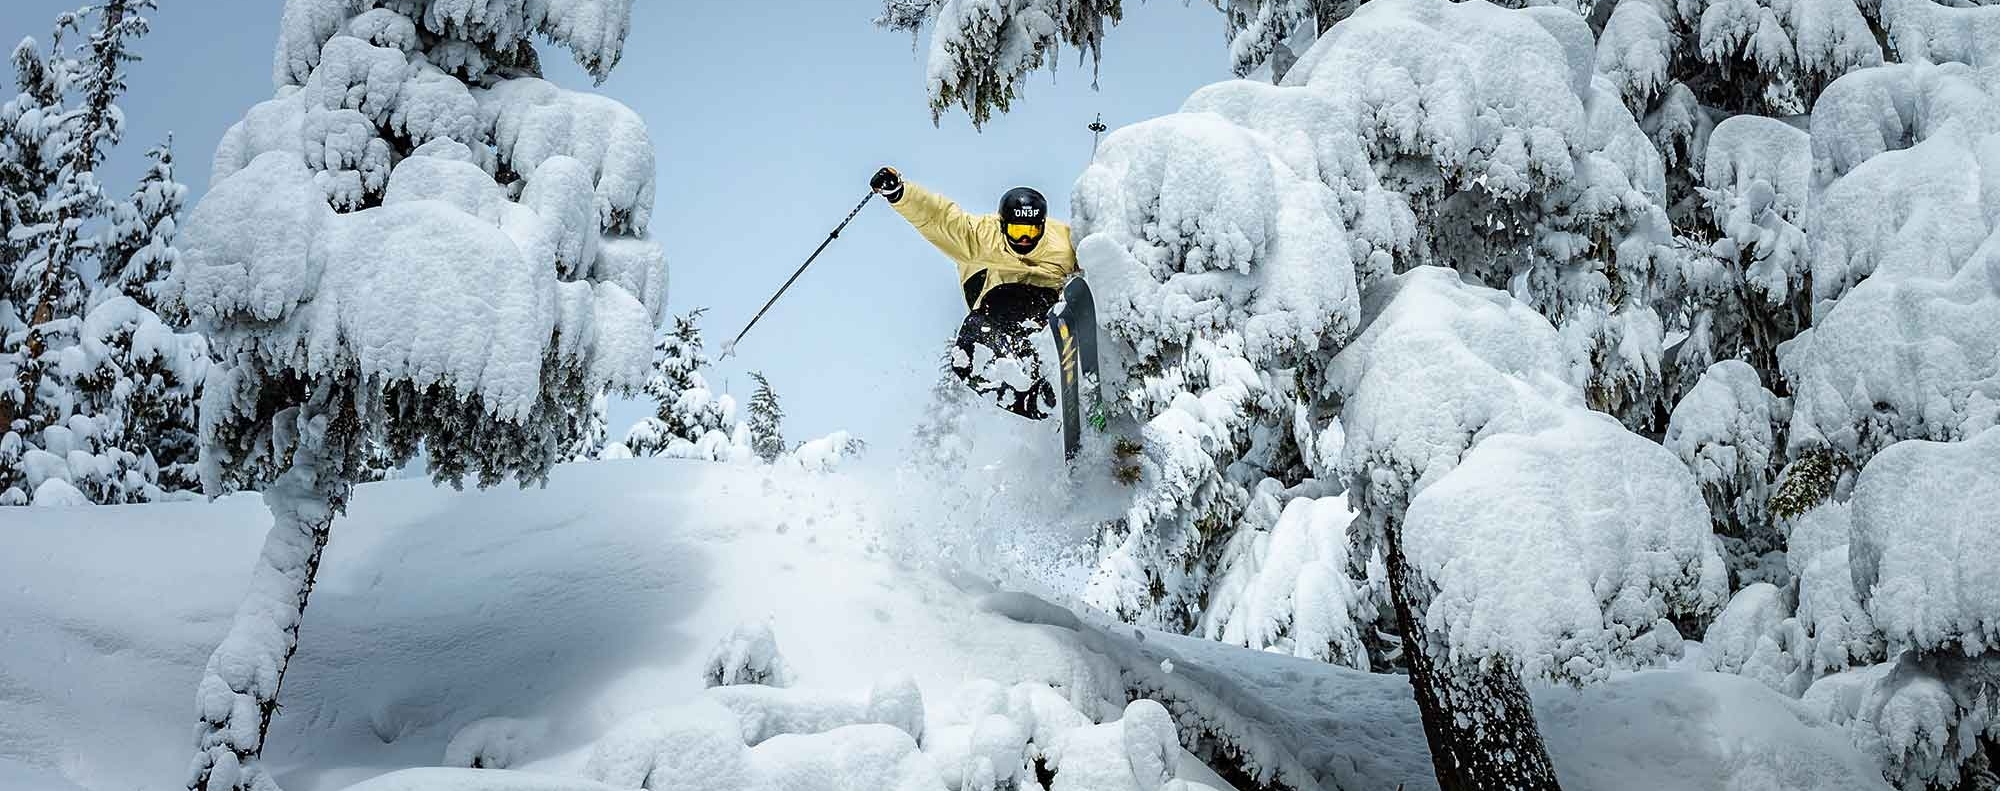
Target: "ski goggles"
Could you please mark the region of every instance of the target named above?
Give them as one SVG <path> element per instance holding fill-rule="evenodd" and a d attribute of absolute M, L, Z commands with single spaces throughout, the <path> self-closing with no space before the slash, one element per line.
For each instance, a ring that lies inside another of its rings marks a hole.
<path fill-rule="evenodd" d="M 1013 223 L 1003 223 L 1003 232 L 1008 239 L 1018 244 L 1023 244 L 1039 240 L 1045 231 L 1043 225 Z"/>

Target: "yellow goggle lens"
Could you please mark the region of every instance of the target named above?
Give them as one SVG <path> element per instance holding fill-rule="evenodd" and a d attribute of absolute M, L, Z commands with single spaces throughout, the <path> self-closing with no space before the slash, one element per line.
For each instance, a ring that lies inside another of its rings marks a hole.
<path fill-rule="evenodd" d="M 1027 242 L 1039 239 L 1043 234 L 1044 228 L 1039 225 L 1005 223 L 1002 230 L 1008 238 L 1016 242 Z"/>

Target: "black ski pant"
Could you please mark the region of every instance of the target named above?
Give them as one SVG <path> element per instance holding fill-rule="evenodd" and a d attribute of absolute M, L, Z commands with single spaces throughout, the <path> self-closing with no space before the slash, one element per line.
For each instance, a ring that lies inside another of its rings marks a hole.
<path fill-rule="evenodd" d="M 951 363 L 951 369 L 975 391 L 990 398 L 1002 408 L 1033 420 L 1045 419 L 1054 401 L 1054 388 L 1043 378 L 1041 361 L 1033 342 L 1034 335 L 1045 328 L 1049 312 L 1061 297 L 1058 290 L 1020 284 L 1002 284 L 988 292 L 983 302 L 968 315 L 959 330 Z M 1025 391 L 985 376 L 991 360 L 1014 359 L 1032 381 Z"/>

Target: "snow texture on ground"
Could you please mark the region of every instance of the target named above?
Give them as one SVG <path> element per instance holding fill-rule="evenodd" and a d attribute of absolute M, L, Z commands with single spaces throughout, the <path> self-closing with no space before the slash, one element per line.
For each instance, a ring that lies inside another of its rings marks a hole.
<path fill-rule="evenodd" d="M 1181 726 L 1180 741 L 1200 752 L 1224 739 L 1254 751 L 1248 762 L 1310 773 L 1297 788 L 1433 788 L 1417 714 L 1405 681 L 1215 643 L 1132 629 L 1025 594 L 1004 592 L 975 574 L 942 572 L 896 560 L 898 487 L 864 476 L 661 460 L 628 460 L 561 467 L 548 490 L 455 493 L 408 481 L 364 486 L 334 533 L 271 739 L 268 763 L 286 789 L 603 789 L 585 779 L 590 764 L 633 719 L 704 705 L 768 716 L 778 704 L 740 699 L 783 694 L 794 702 L 857 701 L 859 721 L 823 734 L 774 735 L 749 750 L 748 769 L 767 782 L 857 769 L 853 755 L 897 756 L 868 787 L 970 788 L 1012 770 L 980 751 L 1026 739 L 1080 777 L 1109 766 L 1154 765 L 1149 713 L 1121 728 L 1123 753 L 1093 749 L 1087 723 L 1121 720 L 1129 690 L 1160 701 Z M 188 757 L 193 691 L 204 658 L 224 631 L 269 517 L 253 496 L 215 502 L 22 511 L 9 515 L 9 550 L 0 559 L 0 789 L 177 789 Z M 1537 698 L 1553 754 L 1568 787 L 1685 789 L 1877 788 L 1874 770 L 1833 730 L 1752 680 L 1656 671 L 1581 690 L 1541 689 Z M 768 623 L 795 688 L 705 690 L 710 651 L 746 623 Z M 425 769 L 480 748 L 503 753 L 522 774 Z M 1134 773 L 1135 789 L 1228 787 L 1181 755 L 1173 776 L 1202 785 L 1156 784 Z"/>

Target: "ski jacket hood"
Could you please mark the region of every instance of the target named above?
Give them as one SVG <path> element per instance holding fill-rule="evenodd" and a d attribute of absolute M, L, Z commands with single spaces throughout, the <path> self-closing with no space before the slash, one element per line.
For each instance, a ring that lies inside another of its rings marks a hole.
<path fill-rule="evenodd" d="M 902 197 L 891 205 L 926 239 L 957 265 L 961 288 L 971 294 L 967 284 L 984 273 L 976 295 L 969 295 L 970 308 L 977 309 L 996 286 L 1015 283 L 1060 290 L 1068 277 L 1078 271 L 1069 224 L 1048 219 L 1043 237 L 1032 251 L 1025 254 L 1016 253 L 1005 239 L 998 214 L 972 215 L 953 202 L 914 183 L 905 180 Z"/>

